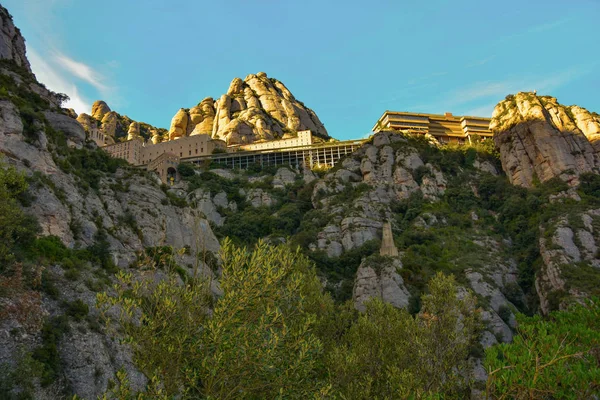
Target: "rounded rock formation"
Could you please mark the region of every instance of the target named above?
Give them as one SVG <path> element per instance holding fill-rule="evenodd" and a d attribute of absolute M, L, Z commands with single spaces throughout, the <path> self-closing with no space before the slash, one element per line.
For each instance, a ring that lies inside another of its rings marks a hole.
<path fill-rule="evenodd" d="M 268 78 L 266 73 L 260 72 L 256 74 L 250 74 L 244 79 L 236 78 L 232 80 L 226 93 L 216 101 L 211 98 L 206 98 L 188 111 L 180 110 L 173 119 L 169 133 L 171 139 L 200 134 L 210 134 L 213 138 L 224 140 L 230 144 L 244 144 L 267 140 L 280 139 L 286 134 L 292 137 L 300 130 L 310 130 L 314 135 L 325 139 L 329 138 L 327 131 L 314 112 L 295 99 L 291 92 L 280 82 L 272 78 Z"/>
<path fill-rule="evenodd" d="M 129 126 L 127 140 L 131 140 L 140 137 L 140 124 L 137 122 L 132 122 Z"/>
<path fill-rule="evenodd" d="M 93 102 L 91 114 L 94 118 L 98 120 L 102 120 L 105 115 L 110 112 L 111 112 L 111 110 L 107 104 L 107 103 L 101 100 L 100 100 Z"/>
<path fill-rule="evenodd" d="M 186 111 L 182 107 L 172 119 L 171 124 L 169 131 L 169 139 L 171 140 L 185 136 L 186 136 L 187 132 L 188 123 L 189 117 Z"/>

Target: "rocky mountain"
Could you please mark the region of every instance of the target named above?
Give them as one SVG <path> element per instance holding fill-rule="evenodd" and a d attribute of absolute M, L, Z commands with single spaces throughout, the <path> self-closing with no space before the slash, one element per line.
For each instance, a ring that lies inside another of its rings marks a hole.
<path fill-rule="evenodd" d="M 90 115 L 83 113 L 76 117 L 88 133 L 100 129 L 107 137 L 107 144 L 111 144 L 118 140 L 129 140 L 139 136 L 146 140 L 151 139 L 154 143 L 200 134 L 209 134 L 214 138 L 223 140 L 230 144 L 243 144 L 294 137 L 302 130 L 311 130 L 317 139 L 326 140 L 330 138 L 324 126 L 314 112 L 294 97 L 284 84 L 273 78 L 268 78 L 264 71 L 257 74 L 250 74 L 243 80 L 236 78 L 232 81 L 227 92 L 216 101 L 210 97 L 205 98 L 197 105 L 188 109 L 181 108 L 172 119 L 169 130 L 154 127 L 148 124 L 135 121 L 110 109 L 106 102 L 99 100 L 94 103 Z"/>
<path fill-rule="evenodd" d="M 531 188 L 537 180 L 543 182 L 558 176 L 573 185 L 577 184 L 579 174 L 587 172 L 597 172 L 600 165 L 598 154 L 600 143 L 600 116 L 577 106 L 562 106 L 555 98 L 548 96 L 537 96 L 532 93 L 520 93 L 508 97 L 497 105 L 493 113 L 490 129 L 494 132 L 494 139 L 500 151 L 503 167 L 511 183 Z"/>
<path fill-rule="evenodd" d="M 146 123 L 135 121 L 128 117 L 111 110 L 105 101 L 98 100 L 92 104 L 91 115 L 82 113 L 77 116 L 77 120 L 90 135 L 99 130 L 105 135 L 106 144 L 113 144 L 117 141 L 124 140 L 130 140 L 136 138 L 142 138 L 145 140 L 151 140 L 155 143 L 162 141 L 166 136 L 167 130 L 162 128 L 157 128 Z"/>
<path fill-rule="evenodd" d="M 169 132 L 169 139 L 198 134 L 210 134 L 213 138 L 225 140 L 229 144 L 245 144 L 257 141 L 271 140 L 292 137 L 300 130 L 311 130 L 314 135 L 323 139 L 329 139 L 327 131 L 315 113 L 295 98 L 282 82 L 268 76 L 263 72 L 248 75 L 245 79 L 235 78 L 231 83 L 227 92 L 215 101 L 210 97 L 204 99 L 197 105 L 189 109 L 180 109 L 172 120 Z"/>
<path fill-rule="evenodd" d="M 321 217 L 315 241 L 308 246 L 332 259 L 344 258 L 345 254 L 369 247 L 370 243 L 380 243 L 384 221 L 391 221 L 401 253 L 398 257 L 380 257 L 377 252 L 361 259 L 356 272 L 352 271 L 352 295 L 357 309 L 363 309 L 364 302 L 375 296 L 398 307 L 414 307 L 419 288 L 428 262 L 425 253 L 436 252 L 435 247 L 444 248 L 452 271 L 462 277 L 465 286 L 483 298 L 492 299 L 482 316 L 490 329 L 482 338 L 482 346 L 487 347 L 498 341 L 510 341 L 515 322 L 512 313 L 525 301 L 521 290 L 508 294 L 516 285 L 518 273 L 516 260 L 507 256 L 511 248 L 503 238 L 486 230 L 482 211 L 473 209 L 462 214 L 460 233 L 454 229 L 458 215 L 447 209 L 448 198 L 456 195 L 457 189 L 467 196 L 475 196 L 479 181 L 498 177 L 498 167 L 494 159 L 476 155 L 469 160 L 457 158 L 453 166 L 447 165 L 438 157 L 443 155 L 423 138 L 412 138 L 389 132 L 375 134 L 371 142 L 344 160 L 315 184 L 312 200 Z M 463 189 L 458 188 L 460 181 L 470 183 Z"/>
<path fill-rule="evenodd" d="M 120 370 L 126 371 L 132 390 L 143 390 L 150 377 L 117 332 L 107 330 L 96 299 L 114 293 L 118 275 L 158 283 L 167 275 L 167 259 L 181 286 L 198 273 L 210 282 L 210 300 L 222 297 L 218 240 L 228 237 L 237 245 L 253 246 L 260 238 L 271 243 L 289 243 L 314 262 L 320 281 L 338 305 L 349 301 L 350 309 L 365 310 L 365 303 L 373 297 L 408 311 L 419 321 L 433 322 L 435 315 L 423 316 L 421 305 L 431 279 L 439 272 L 454 275 L 459 289 L 456 298 L 474 293 L 482 325 L 469 357 L 474 396 L 487 377 L 482 363 L 483 349 L 510 341 L 517 333 L 516 313 L 547 314 L 600 293 L 600 177 L 597 173 L 596 143 L 598 116 L 580 108 L 561 106 L 552 98 L 520 93 L 500 103 L 493 114 L 494 145 L 489 141 L 461 147 L 443 146 L 422 136 L 380 131 L 355 152 L 328 170 L 293 169 L 287 166 L 251 166 L 246 170 L 230 170 L 214 165 L 178 167 L 184 179 L 172 187 L 160 184 L 156 177 L 109 156 L 86 140 L 86 132 L 100 128 L 114 140 L 128 137 L 163 138 L 159 132 L 112 111 L 105 102 L 95 102 L 90 115 L 83 114 L 74 119 L 71 112 L 60 108 L 60 98 L 40 85 L 24 64 L 24 48 L 21 59 L 12 54 L 0 68 L 0 172 L 11 176 L 0 196 L 10 196 L 11 214 L 0 209 L 0 395 L 10 398 L 96 398 L 105 392 Z M 305 128 L 324 136 L 328 135 L 314 114 L 295 99 L 281 83 L 259 74 L 234 80 L 227 94 L 216 102 L 206 98 L 196 107 L 178 112 L 168 133 L 171 137 L 207 133 L 233 143 L 275 139 Z M 3 43 L 24 43 L 9 17 L 3 20 Z M 380 255 L 384 225 L 391 230 L 398 255 Z M 26 175 L 21 186 L 18 174 Z M 340 326 L 325 327 L 337 332 Z"/>

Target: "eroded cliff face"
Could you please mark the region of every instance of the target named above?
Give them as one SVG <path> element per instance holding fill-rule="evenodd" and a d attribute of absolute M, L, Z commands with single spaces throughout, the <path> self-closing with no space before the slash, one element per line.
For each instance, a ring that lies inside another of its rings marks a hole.
<path fill-rule="evenodd" d="M 540 301 L 540 309 L 545 314 L 557 309 L 566 309 L 572 301 L 580 301 L 593 295 L 597 295 L 600 270 L 600 260 L 598 251 L 600 244 L 600 209 L 591 207 L 585 210 L 573 212 L 555 218 L 540 226 L 540 234 L 539 245 L 542 261 L 541 266 L 536 276 L 535 285 Z M 581 201 L 578 196 L 572 197 L 556 198 L 557 202 L 568 200 Z"/>
<path fill-rule="evenodd" d="M 9 60 L 13 62 L 18 66 L 23 68 L 29 72 L 31 72 L 31 68 L 28 60 L 26 56 L 26 51 L 25 42 L 19 30 L 14 25 L 12 17 L 6 9 L 0 5 L 0 60 Z"/>
<path fill-rule="evenodd" d="M 8 161 L 31 178 L 29 193 L 35 200 L 25 210 L 39 221 L 42 236 L 53 235 L 70 248 L 86 248 L 98 242 L 100 233 L 105 235 L 106 251 L 109 258 L 118 268 L 138 274 L 138 270 L 131 268 L 148 247 L 171 246 L 175 249 L 190 249 L 177 261 L 191 272 L 197 261 L 194 255 L 200 252 L 218 253 L 219 244 L 201 209 L 184 204 L 174 205 L 174 201 L 183 195 L 181 189 L 163 190 L 155 177 L 127 167 L 119 168 L 115 173 L 99 172 L 95 184 L 57 165 L 61 157 L 57 157 L 58 145 L 54 138 L 48 137 L 48 127 L 64 134 L 66 141 L 60 152 L 68 151 L 66 147 L 85 149 L 85 132 L 79 123 L 69 116 L 51 111 L 44 112 L 45 121 L 39 120 L 29 127 L 27 135 L 17 107 L 7 99 L 0 102 L 0 153 L 4 154 L 3 163 Z M 84 398 L 95 398 L 103 393 L 119 369 L 125 368 L 134 388 L 143 389 L 147 379 L 135 368 L 129 348 L 112 339 L 97 322 L 99 315 L 96 305 L 96 291 L 106 290 L 112 279 L 99 266 L 88 263 L 77 268 L 78 278 L 70 277 L 63 265 L 46 265 L 44 275 L 61 291 L 57 298 L 43 293 L 39 310 L 34 311 L 42 320 L 64 315 L 64 304 L 80 301 L 89 308 L 88 318 L 81 321 L 68 321 L 69 329 L 60 340 L 57 350 L 61 365 L 59 378 L 46 388 L 38 387 L 35 392 L 36 398 L 52 398 L 66 389 Z M 35 349 L 42 344 L 41 324 L 32 329 L 25 328 L 20 316 L 7 314 L 0 321 L 0 362 L 14 367 L 23 349 Z M 0 298 L 3 307 L 18 307 L 18 299 Z M 209 267 L 199 261 L 201 272 L 212 277 L 213 273 Z M 156 277 L 160 280 L 161 272 L 156 270 Z M 218 293 L 218 287 L 213 284 L 213 290 Z"/>
<path fill-rule="evenodd" d="M 10 164 L 28 177 L 30 201 L 24 211 L 36 218 L 41 228 L 40 236 L 53 235 L 70 249 L 90 248 L 102 242 L 102 253 L 114 267 L 112 273 L 94 261 L 79 261 L 80 265 L 69 269 L 65 263 L 43 261 L 24 267 L 28 275 L 33 267 L 40 275 L 40 283 L 47 289 L 24 287 L 14 284 L 0 294 L 0 364 L 4 372 L 14 370 L 25 361 L 23 355 L 41 348 L 49 339 L 42 328 L 51 326 L 59 317 L 64 325 L 62 334 L 55 334 L 52 345 L 56 352 L 56 378 L 40 386 L 39 375 L 23 377 L 32 381 L 30 394 L 33 398 L 50 399 L 77 396 L 94 399 L 106 391 L 109 383 L 121 368 L 126 371 L 134 388 L 143 389 L 147 378 L 135 367 L 129 348 L 107 333 L 99 320 L 99 311 L 95 308 L 97 292 L 107 290 L 114 280 L 113 274 L 117 268 L 139 274 L 134 264 L 148 247 L 168 246 L 188 250 L 177 259 L 183 268 L 192 271 L 197 263 L 201 272 L 212 277 L 214 272 L 194 256 L 199 252 L 218 252 L 219 244 L 202 211 L 180 199 L 181 190 L 163 188 L 155 177 L 122 164 L 114 170 L 94 163 L 106 156 L 86 140 L 86 130 L 98 126 L 98 119 L 109 121 L 112 114 L 107 105 L 97 104 L 92 116 L 80 115 L 77 121 L 71 111 L 60 108 L 60 97 L 43 87 L 19 60 L 14 57 L 0 67 L 6 93 L 0 101 L 0 169 Z M 84 318 L 76 319 L 66 317 L 68 304 L 78 304 L 90 310 Z M 132 120 L 126 127 L 126 134 L 138 136 L 142 128 Z M 4 285 L 11 276 L 3 264 L 0 279 Z M 162 271 L 154 271 L 157 279 L 161 279 Z M 117 115 L 116 121 L 119 125 L 125 119 Z M 16 385 L 14 396 L 23 388 Z M 218 286 L 213 283 L 212 290 L 219 292 Z M 82 162 L 70 163 L 76 157 Z"/>
<path fill-rule="evenodd" d="M 380 132 L 373 136 L 372 141 L 344 160 L 315 184 L 312 198 L 314 207 L 325 215 L 315 242 L 310 245 L 313 251 L 321 251 L 333 258 L 341 257 L 345 253 L 358 250 L 369 243 L 381 241 L 383 223 L 391 220 L 396 237 L 408 231 L 413 232 L 416 237 L 427 237 L 440 234 L 440 240 L 451 240 L 453 245 L 437 243 L 442 246 L 464 246 L 464 250 L 458 251 L 451 262 L 461 266 L 455 273 L 466 283 L 465 287 L 483 298 L 491 299 L 481 316 L 490 329 L 482 335 L 481 344 L 486 347 L 498 342 L 511 340 L 515 321 L 512 313 L 517 307 L 504 295 L 517 286 L 516 260 L 506 256 L 508 243 L 499 241 L 498 237 L 489 236 L 480 226 L 477 213 L 470 213 L 469 221 L 453 239 L 443 237 L 453 224 L 441 212 L 411 212 L 400 205 L 422 201 L 433 205 L 444 199 L 447 190 L 455 191 L 458 181 L 463 181 L 466 189 L 477 195 L 477 182 L 481 177 L 498 175 L 496 165 L 488 160 L 474 158 L 469 174 L 459 168 L 443 172 L 438 162 L 423 160 L 423 149 L 432 145 L 393 132 Z M 377 297 L 397 307 L 408 308 L 415 293 L 414 249 L 410 247 L 397 257 L 383 257 L 376 255 L 363 259 L 356 273 L 352 291 L 355 307 L 362 311 L 366 300 Z M 518 288 L 513 299 L 522 302 L 522 294 Z M 480 258 L 482 262 L 474 264 L 466 259 L 471 257 Z"/>
<path fill-rule="evenodd" d="M 216 101 L 209 97 L 204 99 L 196 106 L 189 109 L 180 109 L 172 119 L 169 131 L 169 139 L 198 134 L 210 134 L 213 138 L 223 140 L 230 144 L 243 144 L 294 136 L 297 131 L 310 130 L 317 136 L 324 139 L 330 138 L 327 131 L 315 113 L 295 98 L 282 82 L 267 76 L 263 71 L 256 74 L 250 74 L 245 79 L 235 78 L 231 83 L 227 92 Z"/>
<path fill-rule="evenodd" d="M 167 189 L 151 175 L 122 165 L 113 171 L 94 171 L 94 166 L 78 168 L 67 159 L 87 150 L 85 161 L 98 157 L 95 147 L 85 142 L 85 130 L 101 129 L 112 139 L 141 137 L 161 141 L 166 133 L 118 114 L 102 101 L 95 102 L 91 114 L 80 114 L 75 122 L 70 112 L 59 108 L 54 96 L 31 78 L 0 67 L 0 71 L 41 97 L 32 120 L 10 98 L 0 100 L 0 150 L 8 161 L 30 177 L 33 200 L 25 209 L 39 220 L 43 235 L 54 235 L 70 248 L 84 248 L 95 245 L 104 233 L 107 253 L 118 268 L 138 275 L 134 261 L 146 248 L 166 245 L 187 250 L 178 261 L 186 272 L 191 272 L 198 252 L 216 253 L 220 248 L 215 234 L 235 234 L 240 241 L 248 240 L 248 231 L 268 223 L 271 228 L 254 235 L 275 242 L 298 244 L 314 259 L 325 287 L 341 300 L 351 299 L 359 311 L 374 296 L 399 307 L 419 313 L 419 298 L 433 272 L 454 273 L 462 289 L 476 293 L 485 326 L 479 340 L 482 348 L 513 339 L 516 311 L 531 311 L 521 285 L 515 245 L 505 228 L 512 224 L 527 228 L 523 214 L 509 208 L 537 206 L 524 190 L 506 200 L 501 189 L 508 187 L 495 158 L 476 152 L 448 151 L 422 139 L 391 132 L 378 132 L 370 142 L 328 171 L 295 170 L 285 166 L 247 171 L 216 169 L 195 172 L 193 178 Z M 574 186 L 580 173 L 597 170 L 598 116 L 577 107 L 561 107 L 554 99 L 521 94 L 498 105 L 493 123 L 504 169 L 512 182 L 525 187 L 558 175 Z M 88 262 L 78 268 L 79 278 L 63 265 L 46 265 L 44 283 L 50 277 L 60 292 L 57 299 L 40 290 L 41 305 L 37 315 L 39 321 L 65 315 L 65 304 L 80 301 L 90 308 L 89 319 L 67 321 L 70 330 L 56 344 L 61 367 L 59 378 L 47 388 L 35 387 L 36 398 L 54 398 L 64 388 L 85 398 L 94 398 L 104 392 L 118 369 L 125 368 L 134 389 L 143 388 L 147 378 L 136 368 L 128 347 L 118 343 L 97 325 L 96 292 L 107 290 L 114 278 L 99 266 Z M 529 264 L 536 290 L 526 295 L 538 296 L 543 313 L 598 292 L 600 210 L 576 187 L 537 200 L 556 213 L 538 226 L 539 266 Z M 227 93 L 216 101 L 209 97 L 189 110 L 182 109 L 175 115 L 169 134 L 172 138 L 205 133 L 235 144 L 274 139 L 306 128 L 323 137 L 328 135 L 314 113 L 297 101 L 281 83 L 261 73 L 233 81 Z M 26 329 L 17 314 L 0 320 L 0 362 L 15 367 L 20 349 L 37 349 L 43 340 L 40 328 Z M 383 224 L 390 220 L 400 255 L 392 257 L 377 257 Z M 13 307 L 20 297 L 0 297 L 0 306 Z M 485 380 L 485 370 L 475 361 L 475 377 Z M 200 262 L 202 272 L 213 279 L 213 269 Z M 497 206 L 506 201 L 511 214 Z M 153 270 L 152 276 L 161 280 L 161 271 Z M 213 280 L 213 293 L 220 292 Z"/>
<path fill-rule="evenodd" d="M 555 98 L 547 96 L 537 96 L 532 93 L 527 92 L 509 96 L 495 107 L 490 127 L 494 135 L 494 140 L 500 152 L 503 168 L 512 184 L 531 188 L 536 181 L 545 182 L 555 177 L 559 177 L 573 186 L 578 184 L 578 175 L 587 172 L 597 172 L 600 165 L 598 155 L 600 132 L 600 117 L 578 106 L 562 106 Z"/>

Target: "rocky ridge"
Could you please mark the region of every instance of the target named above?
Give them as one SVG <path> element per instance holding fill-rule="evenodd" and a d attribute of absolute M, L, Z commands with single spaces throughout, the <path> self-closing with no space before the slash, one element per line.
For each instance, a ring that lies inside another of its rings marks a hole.
<path fill-rule="evenodd" d="M 213 138 L 223 140 L 230 144 L 246 144 L 258 141 L 272 140 L 290 137 L 294 137 L 297 131 L 310 130 L 318 137 L 328 139 L 328 134 L 324 126 L 314 112 L 296 99 L 283 83 L 273 78 L 269 78 L 264 72 L 248 75 L 245 79 L 235 78 L 231 83 L 227 92 L 216 101 L 210 97 L 205 98 L 197 105 L 189 109 L 180 109 L 172 119 L 169 131 L 169 139 L 200 134 L 210 134 Z"/>
<path fill-rule="evenodd" d="M 130 140 L 137 137 L 157 143 L 163 141 L 201 134 L 207 134 L 216 139 L 224 140 L 231 145 L 244 144 L 296 137 L 298 131 L 310 130 L 317 140 L 326 140 L 330 138 L 324 126 L 315 113 L 295 98 L 282 82 L 268 76 L 263 72 L 247 75 L 244 80 L 236 78 L 232 81 L 226 94 L 215 100 L 211 97 L 207 97 L 190 109 L 181 108 L 173 117 L 168 131 L 140 122 L 135 121 L 110 109 L 106 102 L 99 100 L 94 103 L 90 114 L 82 113 L 77 118 L 87 132 L 92 133 L 99 129 L 105 134 L 107 144 L 113 144 L 117 139 Z"/>
<path fill-rule="evenodd" d="M 91 115 L 86 113 L 82 113 L 77 116 L 77 120 L 84 128 L 88 135 L 92 135 L 99 130 L 105 135 L 105 140 L 106 144 L 113 144 L 118 141 L 129 140 L 136 138 L 141 138 L 145 140 L 151 140 L 155 143 L 162 141 L 165 136 L 167 131 L 162 128 L 158 128 L 143 122 L 139 122 L 111 110 L 106 102 L 99 100 L 92 104 Z"/>
<path fill-rule="evenodd" d="M 600 260 L 598 251 L 600 244 L 600 210 L 594 207 L 556 217 L 540 227 L 542 234 L 539 239 L 539 245 L 542 261 L 540 271 L 536 276 L 535 285 L 540 301 L 540 308 L 544 315 L 555 309 L 566 309 L 571 301 L 580 301 L 593 295 L 598 295 L 598 271 L 600 271 Z"/>
<path fill-rule="evenodd" d="M 511 183 L 526 187 L 532 187 L 536 181 L 545 182 L 557 176 L 574 186 L 578 184 L 578 175 L 587 172 L 597 172 L 600 165 L 599 153 L 600 147 L 600 116 L 577 106 L 562 106 L 555 98 L 548 96 L 540 96 L 527 92 L 509 96 L 498 104 L 493 113 L 490 129 L 494 132 L 494 139 L 500 151 L 503 168 Z"/>
<path fill-rule="evenodd" d="M 36 218 L 40 228 L 40 237 L 63 244 L 71 251 L 100 245 L 109 268 L 128 270 L 137 275 L 136 263 L 148 248 L 164 246 L 188 250 L 176 258 L 184 270 L 190 271 L 198 265 L 202 273 L 212 277 L 215 266 L 209 267 L 194 257 L 199 252 L 216 253 L 220 245 L 202 211 L 180 199 L 178 190 L 162 187 L 156 177 L 131 168 L 121 162 L 111 159 L 87 141 L 84 126 L 75 119 L 71 111 L 60 108 L 61 96 L 49 91 L 37 81 L 24 62 L 25 53 L 17 45 L 25 43 L 2 7 L 2 45 L 6 45 L 7 32 L 12 33 L 13 53 L 0 68 L 0 75 L 5 93 L 0 100 L 0 163 L 12 165 L 28 177 L 30 201 L 24 206 L 26 212 Z M 72 394 L 91 399 L 103 394 L 119 369 L 125 368 L 134 388 L 142 389 L 147 379 L 135 368 L 129 349 L 107 334 L 99 323 L 99 314 L 95 306 L 97 292 L 106 290 L 112 283 L 112 273 L 90 261 L 78 261 L 77 267 L 72 260 L 65 264 L 41 262 L 38 271 L 47 290 L 34 291 L 16 286 L 15 293 L 3 291 L 0 297 L 0 367 L 9 372 L 23 361 L 23 352 L 42 348 L 47 339 L 42 326 L 53 326 L 54 321 L 63 321 L 62 332 L 51 345 L 56 346 L 57 378 L 42 385 L 34 381 L 29 395 L 41 399 L 53 399 Z M 74 304 L 90 312 L 83 318 L 67 318 L 65 307 Z M 112 114 L 108 107 L 98 103 L 89 123 Z M 132 121 L 127 123 L 125 132 L 136 136 L 139 127 Z M 24 305 L 31 307 L 27 312 L 10 312 Z M 218 294 L 219 289 L 215 282 L 211 288 Z M 116 114 L 117 126 L 124 119 Z M 161 271 L 155 271 L 158 280 L 161 275 Z"/>

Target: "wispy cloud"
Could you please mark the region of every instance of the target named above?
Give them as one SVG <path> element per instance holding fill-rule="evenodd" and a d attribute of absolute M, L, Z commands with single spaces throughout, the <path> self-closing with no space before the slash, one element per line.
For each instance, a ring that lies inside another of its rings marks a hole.
<path fill-rule="evenodd" d="M 46 85 L 51 90 L 58 92 L 67 94 L 71 99 L 62 106 L 75 109 L 76 113 L 89 112 L 91 109 L 91 103 L 80 94 L 78 88 L 69 77 L 65 75 L 61 68 L 49 62 L 34 49 L 29 47 L 27 51 L 29 60 L 31 64 L 33 72 L 35 73 L 38 80 Z"/>
<path fill-rule="evenodd" d="M 118 68 L 118 62 L 114 60 L 105 60 L 96 65 L 92 65 L 84 60 L 72 57 L 68 50 L 68 42 L 61 27 L 62 23 L 56 17 L 57 8 L 66 7 L 74 0 L 28 0 L 22 4 L 31 30 L 25 33 L 27 37 L 32 39 L 27 41 L 27 54 L 33 69 L 39 81 L 45 84 L 51 90 L 67 94 L 72 99 L 63 106 L 73 108 L 79 113 L 84 112 L 90 112 L 91 104 L 88 98 L 100 98 L 114 103 L 119 92 L 105 73 Z"/>
<path fill-rule="evenodd" d="M 101 74 L 96 71 L 91 67 L 81 62 L 76 61 L 63 54 L 57 53 L 53 55 L 58 64 L 75 76 L 83 80 L 102 92 L 106 92 L 108 88 L 103 82 L 104 79 Z"/>
<path fill-rule="evenodd" d="M 553 30 L 571 21 L 575 18 L 572 16 L 568 16 L 554 21 L 538 24 L 521 31 L 498 38 L 498 43 L 501 43 L 514 40 L 526 36 L 542 33 Z"/>
<path fill-rule="evenodd" d="M 477 60 L 471 63 L 466 65 L 468 68 L 480 66 L 486 64 L 496 58 L 496 55 L 492 55 L 483 59 Z"/>
<path fill-rule="evenodd" d="M 82 90 L 80 84 L 87 83 L 99 92 L 96 97 L 107 100 L 111 100 L 115 98 L 115 90 L 107 84 L 107 79 L 99 72 L 87 64 L 77 61 L 66 55 L 55 50 L 47 53 L 40 53 L 30 46 L 28 46 L 27 53 L 33 70 L 39 81 L 45 84 L 51 90 L 67 94 L 71 99 L 62 106 L 69 108 L 73 108 L 78 113 L 84 112 L 89 113 L 91 109 L 91 103 L 81 94 Z M 89 89 L 85 91 L 89 93 Z"/>
<path fill-rule="evenodd" d="M 492 103 L 470 109 L 461 113 L 470 116 L 491 117 L 491 116 L 496 105 L 495 103 Z"/>
<path fill-rule="evenodd" d="M 590 66 L 580 66 L 542 76 L 528 76 L 516 79 L 509 79 L 497 82 L 480 82 L 475 84 L 470 87 L 456 91 L 451 94 L 452 103 L 456 105 L 464 104 L 490 97 L 506 96 L 507 94 L 522 91 L 529 91 L 548 92 L 556 89 L 575 79 L 588 73 L 591 71 Z"/>
<path fill-rule="evenodd" d="M 567 23 L 574 19 L 570 16 L 558 20 L 546 23 L 536 25 L 532 27 L 527 30 L 527 33 L 536 33 L 545 32 L 554 29 Z"/>
<path fill-rule="evenodd" d="M 447 92 L 440 101 L 420 106 L 424 110 L 447 110 L 470 115 L 490 115 L 496 103 L 508 94 L 524 91 L 536 91 L 541 94 L 548 94 L 562 86 L 595 70 L 596 64 L 583 65 L 541 76 L 525 76 L 518 78 L 511 78 L 499 81 L 487 81 L 479 82 L 465 88 Z"/>

